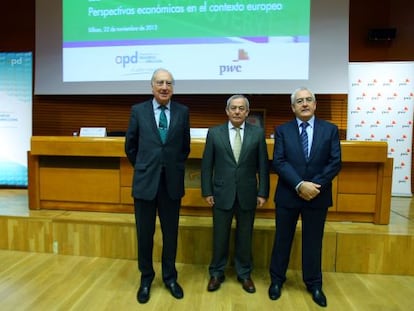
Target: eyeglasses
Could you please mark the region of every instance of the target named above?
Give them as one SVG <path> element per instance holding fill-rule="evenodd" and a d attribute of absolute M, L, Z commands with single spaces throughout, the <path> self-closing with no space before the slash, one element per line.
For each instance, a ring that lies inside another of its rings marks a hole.
<path fill-rule="evenodd" d="M 165 83 L 167 87 L 172 87 L 174 83 L 173 81 L 167 80 L 157 80 L 153 83 L 157 86 L 160 87 L 162 87 Z"/>
<path fill-rule="evenodd" d="M 297 98 L 295 102 L 295 104 L 299 105 L 303 105 L 306 101 L 306 103 L 310 103 L 314 102 L 314 99 L 311 97 L 308 97 L 304 98 Z"/>

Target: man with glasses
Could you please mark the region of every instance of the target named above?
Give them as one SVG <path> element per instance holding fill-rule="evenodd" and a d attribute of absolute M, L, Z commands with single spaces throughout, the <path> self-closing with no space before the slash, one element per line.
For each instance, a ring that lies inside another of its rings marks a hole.
<path fill-rule="evenodd" d="M 183 299 L 183 290 L 177 281 L 177 271 L 175 265 L 177 246 L 179 215 L 182 198 L 184 194 L 184 176 L 185 162 L 190 152 L 190 135 L 189 112 L 187 107 L 172 100 L 174 81 L 172 74 L 166 69 L 157 69 L 153 74 L 151 81 L 153 99 L 132 106 L 129 124 L 126 134 L 125 145 L 125 152 L 134 169 L 132 188 L 132 195 L 134 199 L 134 204 L 138 246 L 138 267 L 141 274 L 141 280 L 137 295 L 138 303 L 146 303 L 150 297 L 150 288 L 155 275 L 153 264 L 153 240 L 157 213 L 160 221 L 162 234 L 162 278 L 165 285 L 174 298 Z"/>
<path fill-rule="evenodd" d="M 276 210 L 276 231 L 270 265 L 271 284 L 268 291 L 269 299 L 276 300 L 281 296 L 281 290 L 286 276 L 292 244 L 299 216 L 302 222 L 302 262 L 303 280 L 315 303 L 323 307 L 327 306 L 326 297 L 322 290 L 322 282 L 321 261 L 324 226 L 328 209 L 333 204 L 332 197 L 332 181 L 339 172 L 341 167 L 341 155 L 339 135 L 337 126 L 315 117 L 316 101 L 314 94 L 308 88 L 298 88 L 291 96 L 291 108 L 296 118 L 276 128 L 272 167 L 278 175 L 278 182 L 274 198 Z"/>

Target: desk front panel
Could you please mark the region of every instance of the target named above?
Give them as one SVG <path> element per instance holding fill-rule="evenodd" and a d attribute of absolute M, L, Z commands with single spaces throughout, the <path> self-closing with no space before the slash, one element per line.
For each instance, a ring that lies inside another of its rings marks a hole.
<path fill-rule="evenodd" d="M 45 208 L 50 209 L 84 210 L 112 212 L 133 212 L 133 199 L 131 195 L 133 168 L 125 156 L 123 149 L 124 138 L 98 138 L 50 137 L 33 137 L 32 142 L 32 150 L 29 154 L 29 201 L 31 209 Z M 388 223 L 391 197 L 392 159 L 387 159 L 387 144 L 376 142 L 347 142 L 341 142 L 343 156 L 342 169 L 333 182 L 333 207 L 329 209 L 328 219 L 343 221 L 358 221 L 380 223 Z M 200 171 L 204 140 L 197 139 L 192 141 L 190 156 L 186 164 L 186 172 L 185 181 L 186 193 L 182 201 L 182 215 L 211 215 L 211 209 L 201 196 L 200 183 Z M 257 210 L 257 218 L 274 218 L 274 205 L 273 198 L 278 178 L 276 174 L 270 174 L 270 197 L 265 205 Z M 267 139 L 269 158 L 272 159 L 273 140 Z"/>

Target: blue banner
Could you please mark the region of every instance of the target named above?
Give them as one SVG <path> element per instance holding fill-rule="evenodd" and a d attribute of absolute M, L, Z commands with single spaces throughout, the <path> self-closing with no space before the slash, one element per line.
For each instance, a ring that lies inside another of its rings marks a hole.
<path fill-rule="evenodd" d="M 24 187 L 28 186 L 27 161 L 27 152 L 30 148 L 30 140 L 32 133 L 32 52 L 19 52 L 17 53 L 0 53 L 0 185 Z"/>

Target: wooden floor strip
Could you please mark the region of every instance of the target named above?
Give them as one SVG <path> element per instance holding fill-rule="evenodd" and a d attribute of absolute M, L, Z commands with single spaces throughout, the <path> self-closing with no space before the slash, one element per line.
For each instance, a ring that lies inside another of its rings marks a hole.
<path fill-rule="evenodd" d="M 157 311 L 162 310 L 224 310 L 229 311 L 272 310 L 295 311 L 320 310 L 305 289 L 300 271 L 290 270 L 280 299 L 272 302 L 267 295 L 269 280 L 268 270 L 262 269 L 255 269 L 252 276 L 257 288 L 256 294 L 249 294 L 243 291 L 232 268 L 226 270 L 226 280 L 217 292 L 208 292 L 206 288 L 208 280 L 207 266 L 201 265 L 178 264 L 179 282 L 183 286 L 185 294 L 184 299 L 176 300 L 171 296 L 162 283 L 159 263 L 155 263 L 156 277 L 151 288 L 151 300 L 145 305 L 139 305 L 136 300 L 136 292 L 139 282 L 136 261 L 132 260 L 60 255 L 0 250 L 0 310 L 7 311 L 92 310 L 114 310 L 118 311 L 139 310 Z M 324 290 L 328 300 L 328 307 L 324 310 L 346 311 L 411 310 L 414 293 L 414 276 L 381 275 L 326 272 L 324 276 Z"/>

